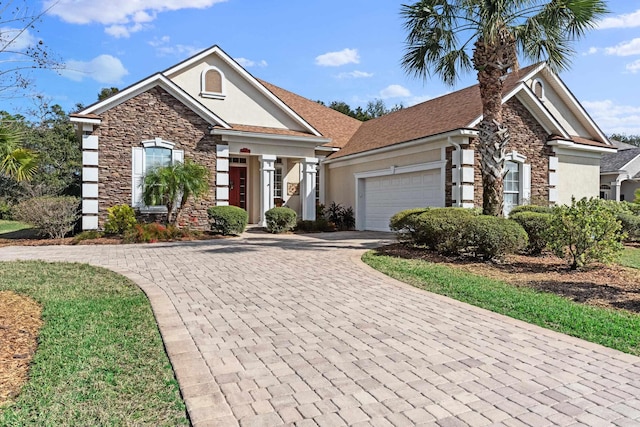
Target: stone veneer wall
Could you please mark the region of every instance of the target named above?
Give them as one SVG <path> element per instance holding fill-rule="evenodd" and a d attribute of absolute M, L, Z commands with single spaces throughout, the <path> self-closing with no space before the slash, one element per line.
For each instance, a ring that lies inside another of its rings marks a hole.
<path fill-rule="evenodd" d="M 195 202 L 191 200 L 180 216 L 178 223 L 200 229 L 208 228 L 207 208 L 215 204 L 216 148 L 216 137 L 209 135 L 207 122 L 163 89 L 155 87 L 101 114 L 102 122 L 93 133 L 99 136 L 99 229 L 104 226 L 107 208 L 119 204 L 131 205 L 132 195 L 132 148 L 141 146 L 142 141 L 158 138 L 175 143 L 175 149 L 184 150 L 184 157 L 207 167 L 210 172 L 210 188 L 208 196 Z M 142 215 L 142 219 L 154 219 L 147 215 Z"/>
<path fill-rule="evenodd" d="M 508 154 L 514 150 L 526 157 L 526 163 L 531 164 L 531 203 L 547 204 L 549 199 L 549 162 L 548 158 L 553 155 L 552 148 L 546 144 L 548 135 L 544 129 L 518 99 L 512 97 L 503 107 L 503 121 L 507 124 L 511 137 L 506 150 Z M 482 178 L 480 168 L 480 156 L 477 149 L 478 139 L 473 139 L 470 146 L 475 152 L 474 202 L 477 207 L 482 207 L 483 199 Z"/>

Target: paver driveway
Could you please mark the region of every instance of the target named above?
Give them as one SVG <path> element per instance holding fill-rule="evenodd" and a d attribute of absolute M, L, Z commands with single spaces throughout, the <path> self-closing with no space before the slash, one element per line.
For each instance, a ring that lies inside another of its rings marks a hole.
<path fill-rule="evenodd" d="M 278 426 L 283 424 L 333 426 L 345 425 L 532 426 L 559 425 L 640 425 L 640 359 L 552 332 L 406 286 L 373 271 L 356 260 L 364 248 L 375 246 L 383 235 L 352 233 L 281 237 L 249 232 L 243 238 L 189 243 L 141 245 L 0 248 L 0 259 L 39 259 L 87 262 L 113 269 L 135 280 L 149 295 L 194 425 Z"/>

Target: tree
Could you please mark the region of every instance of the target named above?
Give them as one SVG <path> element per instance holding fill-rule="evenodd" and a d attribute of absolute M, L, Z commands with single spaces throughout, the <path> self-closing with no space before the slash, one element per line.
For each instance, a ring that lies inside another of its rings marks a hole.
<path fill-rule="evenodd" d="M 398 104 L 391 108 L 387 108 L 383 100 L 379 99 L 375 99 L 374 101 L 369 101 L 365 110 L 359 106 L 354 110 L 346 103 L 342 101 L 333 101 L 329 104 L 329 108 L 333 109 L 351 117 L 355 118 L 361 121 L 367 121 L 399 110 L 405 107 L 401 104 Z"/>
<path fill-rule="evenodd" d="M 98 95 L 98 101 L 101 101 L 112 96 L 113 95 L 118 93 L 119 89 L 116 87 L 112 87 L 108 88 L 102 88 Z"/>
<path fill-rule="evenodd" d="M 609 138 L 617 141 L 640 147 L 640 135 L 634 135 L 620 134 L 614 133 L 609 136 Z"/>
<path fill-rule="evenodd" d="M 33 69 L 58 69 L 63 67 L 48 51 L 43 41 L 36 39 L 32 33 L 36 28 L 36 24 L 56 2 L 52 2 L 48 9 L 42 10 L 32 8 L 30 0 L 9 0 L 0 4 L 0 94 L 5 97 L 11 97 L 13 91 L 26 88 L 32 83 L 28 75 Z"/>
<path fill-rule="evenodd" d="M 177 162 L 169 166 L 160 167 L 147 172 L 144 181 L 143 199 L 145 204 L 149 206 L 163 205 L 167 207 L 167 223 L 176 224 L 181 211 L 187 206 L 190 197 L 199 198 L 205 195 L 208 191 L 208 183 L 209 173 L 207 168 L 187 159 L 184 163 Z"/>
<path fill-rule="evenodd" d="M 426 79 L 435 74 L 452 87 L 462 72 L 476 71 L 482 103 L 482 120 L 478 126 L 483 192 L 483 213 L 498 216 L 502 214 L 506 147 L 509 140 L 509 134 L 502 117 L 502 98 L 503 82 L 508 72 L 518 69 L 518 53 L 523 58 L 534 61 L 546 60 L 553 71 L 568 68 L 570 55 L 574 53 L 570 43 L 584 35 L 608 11 L 604 0 L 422 0 L 412 4 L 402 6 L 401 11 L 405 28 L 408 32 L 402 64 L 407 73 Z"/>
<path fill-rule="evenodd" d="M 37 160 L 37 156 L 30 150 L 21 146 L 24 134 L 18 128 L 5 122 L 0 124 L 0 174 L 17 181 L 28 181 L 33 177 L 38 167 Z"/>

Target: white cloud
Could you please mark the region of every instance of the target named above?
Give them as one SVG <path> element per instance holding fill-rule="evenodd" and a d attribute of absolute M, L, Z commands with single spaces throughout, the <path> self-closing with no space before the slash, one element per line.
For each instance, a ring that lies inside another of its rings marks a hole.
<path fill-rule="evenodd" d="M 634 61 L 633 62 L 626 65 L 626 70 L 634 74 L 640 71 L 640 59 Z"/>
<path fill-rule="evenodd" d="M 395 84 L 387 87 L 380 91 L 379 95 L 383 99 L 395 98 L 410 97 L 412 93 L 408 89 L 400 85 Z"/>
<path fill-rule="evenodd" d="M 636 134 L 640 134 L 640 106 L 618 105 L 610 100 L 605 100 L 601 101 L 584 101 L 582 104 L 594 120 L 603 130 L 607 134 L 615 133 Z"/>
<path fill-rule="evenodd" d="M 597 53 L 601 50 L 598 48 L 594 47 L 590 47 L 587 52 L 583 53 L 583 55 L 592 55 Z"/>
<path fill-rule="evenodd" d="M 343 72 L 335 76 L 339 79 L 356 78 L 368 78 L 373 77 L 374 73 L 362 72 L 364 71 L 353 70 L 355 71 L 347 72 Z"/>
<path fill-rule="evenodd" d="M 629 41 L 623 42 L 615 46 L 605 48 L 605 53 L 609 55 L 624 56 L 636 55 L 640 54 L 640 38 L 636 38 Z"/>
<path fill-rule="evenodd" d="M 257 62 L 246 58 L 241 57 L 239 58 L 234 58 L 236 62 L 238 62 L 242 67 L 246 68 L 258 66 L 263 68 L 268 66 L 268 64 L 266 60 L 261 60 Z"/>
<path fill-rule="evenodd" d="M 51 15 L 57 16 L 66 22 L 76 24 L 84 24 L 97 23 L 105 25 L 107 34 L 117 37 L 129 37 L 130 34 L 149 27 L 151 22 L 155 20 L 158 13 L 183 9 L 204 9 L 227 0 L 148 0 L 142 1 L 120 0 L 101 1 L 89 0 L 45 0 L 44 9 L 52 8 L 47 12 Z"/>
<path fill-rule="evenodd" d="M 605 18 L 599 22 L 597 27 L 600 29 L 621 28 L 631 28 L 640 26 L 640 10 L 627 14 L 624 14 L 612 17 Z"/>
<path fill-rule="evenodd" d="M 64 68 L 60 72 L 61 75 L 75 81 L 81 81 L 85 78 L 90 78 L 98 82 L 108 84 L 116 84 L 121 82 L 122 77 L 128 74 L 128 72 L 119 59 L 109 55 L 101 55 L 87 62 L 74 60 L 67 61 Z"/>
<path fill-rule="evenodd" d="M 22 51 L 28 48 L 28 47 L 36 45 L 38 41 L 28 30 L 6 27 L 2 27 L 0 30 L 0 51 Z"/>
<path fill-rule="evenodd" d="M 316 65 L 323 66 L 330 66 L 334 67 L 344 65 L 351 63 L 359 64 L 360 58 L 357 49 L 352 49 L 346 48 L 341 51 L 335 52 L 330 52 L 317 56 L 315 60 Z"/>
<path fill-rule="evenodd" d="M 160 38 L 154 38 L 154 40 L 147 42 L 150 46 L 154 47 L 158 56 L 172 56 L 189 57 L 194 55 L 203 49 L 195 46 L 179 44 L 171 45 L 170 42 L 171 40 L 169 36 L 164 36 Z"/>

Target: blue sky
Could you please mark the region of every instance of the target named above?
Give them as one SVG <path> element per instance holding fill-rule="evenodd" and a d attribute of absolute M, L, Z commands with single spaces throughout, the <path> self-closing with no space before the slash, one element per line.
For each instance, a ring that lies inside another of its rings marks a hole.
<path fill-rule="evenodd" d="M 400 103 L 406 106 L 476 83 L 474 74 L 465 75 L 453 89 L 435 80 L 424 81 L 407 75 L 400 65 L 406 35 L 399 12 L 401 2 L 353 0 L 300 1 L 296 0 L 150 0 L 142 1 L 120 0 L 12 0 L 15 6 L 27 6 L 33 11 L 49 10 L 35 28 L 22 34 L 16 49 L 41 39 L 53 55 L 66 64 L 65 71 L 36 70 L 32 75 L 34 84 L 17 98 L 0 98 L 0 109 L 16 112 L 34 106 L 33 95 L 38 94 L 70 111 L 76 103 L 92 104 L 101 88 L 114 86 L 122 88 L 175 64 L 201 50 L 216 44 L 241 63 L 255 76 L 311 99 L 325 101 L 342 100 L 354 107 L 380 97 L 389 106 Z M 574 47 L 577 51 L 571 69 L 561 74 L 562 79 L 606 133 L 640 134 L 640 1 L 613 0 L 608 3 L 612 13 Z M 0 34 L 9 35 L 12 27 L 2 16 L 0 20 Z M 8 55 L 5 51 L 0 67 L 6 67 Z"/>

